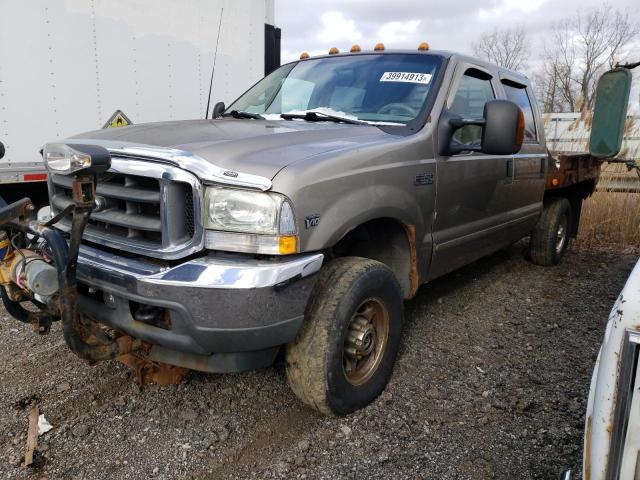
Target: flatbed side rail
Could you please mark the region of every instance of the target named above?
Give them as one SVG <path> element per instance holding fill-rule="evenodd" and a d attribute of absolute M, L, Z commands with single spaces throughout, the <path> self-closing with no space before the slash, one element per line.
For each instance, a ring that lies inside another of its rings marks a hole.
<path fill-rule="evenodd" d="M 600 177 L 601 167 L 605 160 L 592 157 L 589 153 L 558 152 L 556 153 L 549 153 L 548 167 L 545 190 L 556 190 L 570 187 L 586 181 L 593 181 L 595 187 Z"/>

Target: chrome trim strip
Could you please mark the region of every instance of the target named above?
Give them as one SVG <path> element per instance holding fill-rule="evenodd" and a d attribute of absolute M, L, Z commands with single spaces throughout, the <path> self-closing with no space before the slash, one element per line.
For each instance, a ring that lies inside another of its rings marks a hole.
<path fill-rule="evenodd" d="M 70 145 L 76 144 L 92 144 L 102 146 L 115 156 L 132 157 L 158 163 L 167 162 L 175 166 L 186 170 L 205 182 L 212 182 L 241 187 L 258 189 L 264 191 L 269 190 L 272 186 L 271 180 L 265 177 L 234 171 L 232 172 L 233 176 L 225 175 L 229 170 L 219 167 L 200 157 L 190 152 L 182 150 L 113 140 L 81 139 L 74 139 L 64 142 Z"/>
<path fill-rule="evenodd" d="M 324 257 L 323 253 L 315 253 L 263 260 L 247 257 L 236 257 L 208 256 L 192 260 L 174 267 L 163 267 L 147 262 L 122 257 L 86 246 L 81 246 L 78 277 L 91 285 L 91 278 L 84 277 L 84 266 L 106 274 L 113 273 L 123 280 L 123 285 L 127 285 L 126 276 L 141 284 L 151 285 L 161 285 L 188 288 L 231 289 L 248 289 L 272 287 L 297 278 L 303 278 L 318 272 L 322 265 Z"/>
<path fill-rule="evenodd" d="M 514 158 L 519 159 L 538 159 L 545 158 L 545 159 L 549 157 L 548 153 L 544 152 L 539 152 L 541 153 L 533 153 L 525 154 L 517 153 L 513 155 Z"/>
<path fill-rule="evenodd" d="M 253 188 L 263 191 L 269 190 L 273 184 L 268 178 L 240 172 L 233 172 L 234 176 L 223 175 L 227 170 L 217 166 L 190 152 L 174 149 L 154 147 L 123 147 L 121 148 L 107 148 L 112 154 L 126 156 L 142 158 L 151 161 L 163 160 L 171 163 L 192 173 L 202 180 L 207 181 L 242 187 Z"/>

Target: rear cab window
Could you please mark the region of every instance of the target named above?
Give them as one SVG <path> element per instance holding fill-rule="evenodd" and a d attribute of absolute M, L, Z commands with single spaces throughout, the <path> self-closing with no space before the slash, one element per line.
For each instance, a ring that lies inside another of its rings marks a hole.
<path fill-rule="evenodd" d="M 524 114 L 525 120 L 525 142 L 531 142 L 535 143 L 538 141 L 533 108 L 526 85 L 521 84 L 507 79 L 503 79 L 502 83 L 507 99 L 515 103 L 520 107 Z"/>

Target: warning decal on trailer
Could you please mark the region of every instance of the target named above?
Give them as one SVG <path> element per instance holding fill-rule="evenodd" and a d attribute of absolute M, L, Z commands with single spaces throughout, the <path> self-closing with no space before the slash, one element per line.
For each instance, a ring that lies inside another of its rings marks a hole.
<path fill-rule="evenodd" d="M 102 128 L 112 128 L 128 126 L 132 124 L 129 118 L 120 110 L 116 110 Z"/>

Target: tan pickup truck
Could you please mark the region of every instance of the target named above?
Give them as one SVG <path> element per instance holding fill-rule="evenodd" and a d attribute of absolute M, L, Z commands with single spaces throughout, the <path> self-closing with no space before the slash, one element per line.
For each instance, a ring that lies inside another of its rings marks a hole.
<path fill-rule="evenodd" d="M 216 105 L 214 118 L 140 125 L 85 133 L 44 147 L 43 155 L 49 171 L 50 209 L 40 212 L 39 219 L 63 234 L 82 235 L 77 261 L 77 287 L 72 283 L 74 315 L 63 312 L 67 343 L 80 356 L 92 362 L 117 358 L 135 367 L 140 381 L 174 381 L 188 369 L 212 372 L 232 372 L 269 366 L 284 350 L 290 384 L 302 401 L 324 413 L 342 415 L 367 405 L 379 395 L 391 377 L 403 324 L 403 300 L 413 297 L 420 285 L 530 235 L 530 259 L 545 266 L 558 263 L 578 228 L 582 201 L 594 191 L 602 158 L 611 156 L 619 139 L 602 137 L 601 151 L 580 155 L 548 155 L 540 114 L 527 77 L 461 54 L 429 50 L 424 44 L 418 50 L 389 51 L 381 49 L 301 59 L 278 68 L 227 107 Z M 21 317 L 19 301 L 31 300 L 49 308 L 49 320 L 55 320 L 56 291 L 42 295 L 9 273 L 3 279 L 7 310 Z M 91 212 L 72 212 L 85 197 L 71 173 L 92 166 L 92 156 L 109 158 L 109 170 L 98 174 Z M 46 263 L 61 270 L 44 245 L 37 250 Z M 4 262 L 21 261 L 9 244 Z M 10 239 L 17 226 L 3 227 Z"/>

